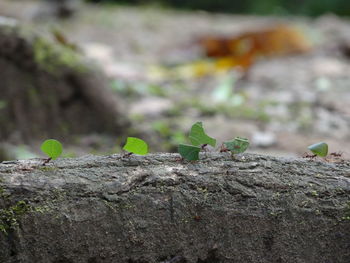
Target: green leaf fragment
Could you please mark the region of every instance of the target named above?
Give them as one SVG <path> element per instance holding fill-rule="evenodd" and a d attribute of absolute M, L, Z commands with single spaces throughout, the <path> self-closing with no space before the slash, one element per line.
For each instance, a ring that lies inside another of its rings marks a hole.
<path fill-rule="evenodd" d="M 202 122 L 196 122 L 192 127 L 190 133 L 189 138 L 192 144 L 196 146 L 206 144 L 208 144 L 214 147 L 215 147 L 216 143 L 216 141 L 215 139 L 208 136 L 205 132 L 203 128 Z"/>
<path fill-rule="evenodd" d="M 321 142 L 308 146 L 308 149 L 313 153 L 318 156 L 323 157 L 327 156 L 328 152 L 328 144 L 323 142 Z"/>
<path fill-rule="evenodd" d="M 189 145 L 183 144 L 179 144 L 178 149 L 178 151 L 183 158 L 189 161 L 192 161 L 199 160 L 199 153 L 201 149 L 200 147 L 196 146 Z"/>
<path fill-rule="evenodd" d="M 44 141 L 41 146 L 41 150 L 52 159 L 54 160 L 58 158 L 62 153 L 63 148 L 61 143 L 58 141 L 54 139 L 49 139 L 45 141 Z"/>
<path fill-rule="evenodd" d="M 249 141 L 247 138 L 237 137 L 236 138 L 230 141 L 224 142 L 225 145 L 228 150 L 231 151 L 232 154 L 237 154 L 245 152 L 249 146 Z"/>
<path fill-rule="evenodd" d="M 148 152 L 148 146 L 146 142 L 141 139 L 133 137 L 128 137 L 125 145 L 123 148 L 124 150 L 134 154 L 142 155 L 146 155 Z"/>

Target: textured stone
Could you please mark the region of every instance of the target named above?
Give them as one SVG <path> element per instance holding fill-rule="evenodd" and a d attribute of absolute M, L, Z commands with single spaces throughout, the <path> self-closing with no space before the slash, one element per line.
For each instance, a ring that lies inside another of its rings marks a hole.
<path fill-rule="evenodd" d="M 117 155 L 99 157 L 91 156 L 75 159 L 61 159 L 41 167 L 42 160 L 13 161 L 0 163 L 0 184 L 1 188 L 0 211 L 18 211 L 13 207 L 24 206 L 25 212 L 15 214 L 16 224 L 7 230 L 8 234 L 0 233 L 0 262 L 116 262 L 120 263 L 163 262 L 201 263 L 252 262 L 328 262 L 347 263 L 350 257 L 350 163 L 345 161 L 340 163 L 300 159 L 285 159 L 266 156 L 244 154 L 232 159 L 229 153 L 203 153 L 199 162 L 180 162 L 178 154 L 150 154 L 146 156 L 124 157 Z M 11 226 L 11 222 L 5 220 L 5 226 Z"/>

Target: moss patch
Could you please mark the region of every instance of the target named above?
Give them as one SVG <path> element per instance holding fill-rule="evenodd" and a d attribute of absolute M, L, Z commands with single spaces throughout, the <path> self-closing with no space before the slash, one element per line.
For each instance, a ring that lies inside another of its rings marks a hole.
<path fill-rule="evenodd" d="M 86 72 L 87 68 L 83 64 L 79 55 L 77 52 L 68 47 L 62 46 L 58 46 L 53 44 L 41 37 L 37 37 L 33 42 L 33 49 L 35 62 L 44 70 L 49 72 L 53 74 L 57 74 L 65 67 L 80 72 Z"/>
<path fill-rule="evenodd" d="M 342 220 L 346 220 L 350 221 L 350 201 L 348 202 L 347 202 L 344 212 L 344 217 L 343 215 Z"/>
<path fill-rule="evenodd" d="M 7 234 L 9 230 L 17 229 L 15 228 L 18 227 L 19 223 L 19 218 L 23 215 L 30 210 L 30 206 L 24 201 L 18 201 L 16 204 L 6 209 L 0 209 L 0 232 Z"/>

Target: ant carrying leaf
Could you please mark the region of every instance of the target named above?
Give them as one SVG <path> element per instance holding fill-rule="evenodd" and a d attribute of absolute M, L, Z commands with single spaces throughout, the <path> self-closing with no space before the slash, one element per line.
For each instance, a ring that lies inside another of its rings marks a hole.
<path fill-rule="evenodd" d="M 148 146 L 146 142 L 141 139 L 133 137 L 128 137 L 127 140 L 126 144 L 124 145 L 123 149 L 129 152 L 122 157 L 127 157 L 133 154 L 144 155 L 146 155 L 148 152 Z"/>
<path fill-rule="evenodd" d="M 323 142 L 321 142 L 308 146 L 308 149 L 314 154 L 320 157 L 326 157 L 328 153 L 328 144 Z"/>
<path fill-rule="evenodd" d="M 237 154 L 245 152 L 246 150 L 249 146 L 249 141 L 247 138 L 237 137 L 236 138 L 230 141 L 224 142 L 224 144 L 229 151 L 233 154 Z"/>
<path fill-rule="evenodd" d="M 220 153 L 225 152 L 227 152 L 230 151 L 226 148 L 224 143 L 223 143 L 220 148 L 220 152 L 219 150 Z"/>
<path fill-rule="evenodd" d="M 42 165 L 44 166 L 49 162 L 58 158 L 62 153 L 63 149 L 62 144 L 58 141 L 54 139 L 48 139 L 42 143 L 41 148 L 42 151 L 50 157 L 46 159 Z"/>

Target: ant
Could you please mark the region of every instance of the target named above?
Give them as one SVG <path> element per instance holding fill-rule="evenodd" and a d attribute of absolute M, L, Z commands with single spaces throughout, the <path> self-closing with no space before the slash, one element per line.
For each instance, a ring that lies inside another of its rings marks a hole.
<path fill-rule="evenodd" d="M 225 146 L 223 143 L 220 148 L 220 153 L 224 152 L 228 152 L 229 151 Z"/>
<path fill-rule="evenodd" d="M 130 152 L 129 153 L 125 153 L 122 157 L 123 158 L 129 157 L 134 153 Z"/>
<path fill-rule="evenodd" d="M 312 159 L 316 158 L 318 156 L 316 154 L 312 154 L 304 153 L 303 156 L 303 158 Z"/>
<path fill-rule="evenodd" d="M 204 144 L 201 146 L 201 150 L 205 151 L 209 150 L 206 148 L 208 144 Z"/>
<path fill-rule="evenodd" d="M 332 156 L 335 157 L 342 157 L 343 153 L 341 152 L 333 152 L 329 154 Z"/>
<path fill-rule="evenodd" d="M 50 158 L 45 159 L 43 163 L 42 162 L 42 166 L 44 166 L 52 160 L 51 156 Z"/>
<path fill-rule="evenodd" d="M 123 159 L 129 157 L 133 154 L 132 152 L 129 152 L 125 153 L 121 156 L 116 158 L 119 160 L 119 159 Z"/>
<path fill-rule="evenodd" d="M 343 152 L 333 152 L 329 154 L 330 158 L 329 157 L 328 161 L 337 162 L 342 162 L 345 160 L 341 157 L 343 156 Z"/>

